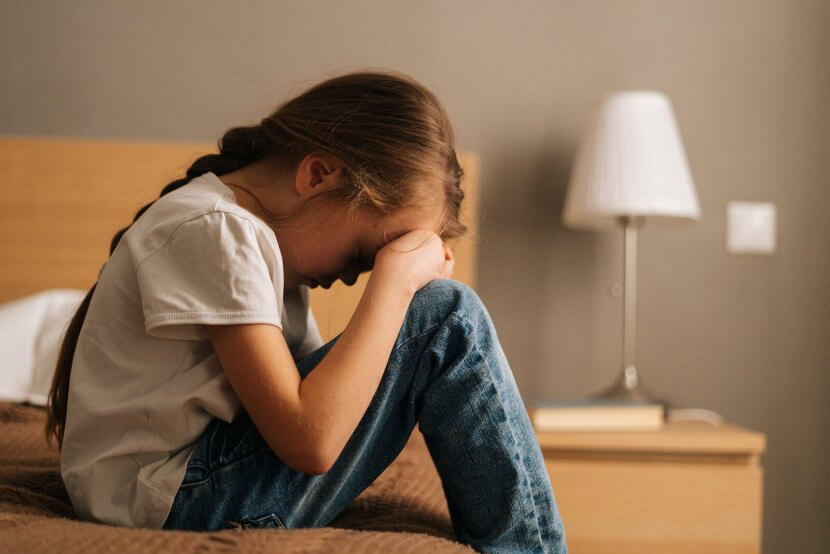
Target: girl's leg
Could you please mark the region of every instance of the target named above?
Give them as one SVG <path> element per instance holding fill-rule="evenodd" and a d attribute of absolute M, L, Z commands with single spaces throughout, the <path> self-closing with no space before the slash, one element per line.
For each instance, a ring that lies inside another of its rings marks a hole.
<path fill-rule="evenodd" d="M 244 411 L 230 424 L 215 419 L 198 442 L 165 528 L 220 529 L 235 521 L 243 526 L 316 527 L 327 525 L 399 455 L 417 422 L 440 475 L 457 539 L 482 552 L 567 552 L 564 529 L 536 437 L 488 312 L 472 289 L 454 280 L 434 280 L 415 294 L 375 396 L 337 461 L 325 475 L 307 475 L 288 468 L 268 448 Z M 334 340 L 298 362 L 299 370 L 304 378 L 332 347 Z"/>

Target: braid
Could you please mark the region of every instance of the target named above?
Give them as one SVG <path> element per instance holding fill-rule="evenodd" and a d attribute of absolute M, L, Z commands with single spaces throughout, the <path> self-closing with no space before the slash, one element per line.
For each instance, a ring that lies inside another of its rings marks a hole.
<path fill-rule="evenodd" d="M 185 177 L 173 181 L 162 189 L 159 198 L 183 186 L 195 178 L 207 172 L 212 172 L 218 176 L 235 171 L 269 154 L 268 141 L 263 136 L 262 126 L 236 127 L 228 130 L 218 142 L 219 152 L 205 155 L 195 160 L 187 171 Z M 142 214 L 154 204 L 155 199 L 137 211 L 131 224 L 117 232 L 110 243 L 110 254 L 111 256 L 123 235 Z"/>
<path fill-rule="evenodd" d="M 266 141 L 262 140 L 261 126 L 231 128 L 218 142 L 219 152 L 202 156 L 193 162 L 185 176 L 170 183 L 161 191 L 159 198 L 187 184 L 190 180 L 207 172 L 211 172 L 220 175 L 234 171 L 268 154 Z M 97 286 L 97 281 L 88 292 L 71 320 L 61 345 L 59 354 L 47 404 L 48 415 L 45 430 L 47 441 L 53 437 L 62 445 L 67 406 L 71 363 L 82 326 L 90 305 L 92 296 Z M 124 234 L 156 200 L 139 209 L 131 224 L 115 233 L 110 245 L 110 257 Z"/>
<path fill-rule="evenodd" d="M 462 202 L 465 196 L 464 190 L 461 186 L 462 180 L 465 174 L 464 170 L 459 164 L 455 151 L 453 149 L 448 162 L 447 173 L 447 181 L 444 188 L 445 192 L 444 212 L 443 223 L 438 234 L 445 240 L 455 238 L 466 234 L 468 230 L 467 226 L 462 223 L 460 219 L 460 210 Z"/>

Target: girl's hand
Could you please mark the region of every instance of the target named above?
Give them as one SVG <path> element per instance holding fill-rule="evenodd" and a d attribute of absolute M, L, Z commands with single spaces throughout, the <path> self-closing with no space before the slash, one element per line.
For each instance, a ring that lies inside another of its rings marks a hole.
<path fill-rule="evenodd" d="M 435 278 L 449 278 L 452 274 L 454 263 L 452 252 L 435 232 L 424 229 L 415 229 L 388 243 L 377 252 L 372 275 L 378 274 L 379 277 L 388 278 L 390 283 L 401 284 L 411 295 Z"/>

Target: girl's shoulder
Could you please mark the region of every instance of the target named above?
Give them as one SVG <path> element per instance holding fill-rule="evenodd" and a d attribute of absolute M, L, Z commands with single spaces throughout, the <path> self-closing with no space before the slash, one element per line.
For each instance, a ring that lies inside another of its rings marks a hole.
<path fill-rule="evenodd" d="M 159 198 L 134 223 L 124 235 L 124 241 L 130 250 L 136 263 L 163 247 L 179 229 L 196 226 L 227 225 L 250 227 L 254 232 L 259 243 L 271 250 L 278 250 L 275 236 L 263 221 L 237 203 L 233 192 L 214 174 L 209 172 L 193 179 L 181 187 Z"/>

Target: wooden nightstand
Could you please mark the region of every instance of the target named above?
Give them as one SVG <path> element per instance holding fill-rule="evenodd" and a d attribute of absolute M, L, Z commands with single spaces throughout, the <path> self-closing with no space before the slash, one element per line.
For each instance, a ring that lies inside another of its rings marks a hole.
<path fill-rule="evenodd" d="M 601 553 L 756 553 L 761 551 L 762 471 L 759 458 L 765 447 L 765 435 L 736 426 L 691 422 L 674 422 L 657 431 L 606 431 L 537 432 L 563 520 L 570 551 L 576 554 Z"/>

